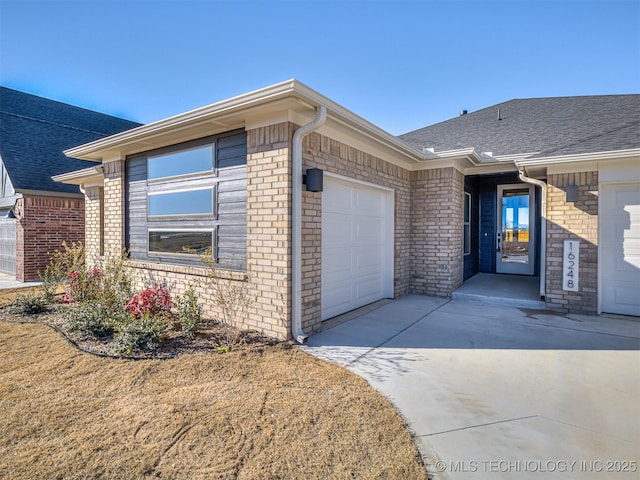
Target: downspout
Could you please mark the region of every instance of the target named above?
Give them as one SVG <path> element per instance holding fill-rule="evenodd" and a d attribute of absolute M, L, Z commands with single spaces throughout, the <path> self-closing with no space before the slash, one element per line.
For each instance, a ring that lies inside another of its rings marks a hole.
<path fill-rule="evenodd" d="M 518 167 L 519 171 L 519 177 L 523 182 L 535 185 L 540 187 L 542 196 L 541 201 L 541 242 L 540 265 L 540 297 L 543 298 L 546 294 L 546 232 L 547 228 L 546 221 L 546 208 L 547 184 L 540 180 L 527 177 L 523 167 Z"/>
<path fill-rule="evenodd" d="M 292 325 L 291 329 L 294 339 L 301 344 L 306 343 L 308 336 L 303 332 L 302 325 L 302 174 L 302 142 L 304 137 L 317 129 L 325 123 L 327 114 L 325 105 L 320 105 L 317 110 L 316 118 L 311 122 L 301 127 L 294 133 L 292 143 L 292 264 Z"/>

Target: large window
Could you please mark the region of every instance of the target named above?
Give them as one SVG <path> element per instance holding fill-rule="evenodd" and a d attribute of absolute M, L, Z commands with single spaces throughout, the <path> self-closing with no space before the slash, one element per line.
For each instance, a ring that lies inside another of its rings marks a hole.
<path fill-rule="evenodd" d="M 212 172 L 214 164 L 214 155 L 213 144 L 200 147 L 154 156 L 148 156 L 148 180 L 196 174 L 201 173 Z"/>
<path fill-rule="evenodd" d="M 214 211 L 213 198 L 213 188 L 166 192 L 150 192 L 148 195 L 148 216 L 180 216 L 213 215 Z"/>
<path fill-rule="evenodd" d="M 463 234 L 464 238 L 463 241 L 464 255 L 471 255 L 471 194 L 464 192 L 464 206 L 463 229 Z"/>
<path fill-rule="evenodd" d="M 213 235 L 212 231 L 165 231 L 149 230 L 149 251 L 157 253 L 178 254 L 203 254 L 207 249 L 212 247 L 213 241 Z"/>
<path fill-rule="evenodd" d="M 246 262 L 246 132 L 235 131 L 135 155 L 127 159 L 127 208 L 126 212 L 127 244 L 133 259 L 156 262 L 193 265 L 202 265 L 198 256 L 209 248 L 218 262 L 233 258 L 235 264 L 242 265 Z"/>

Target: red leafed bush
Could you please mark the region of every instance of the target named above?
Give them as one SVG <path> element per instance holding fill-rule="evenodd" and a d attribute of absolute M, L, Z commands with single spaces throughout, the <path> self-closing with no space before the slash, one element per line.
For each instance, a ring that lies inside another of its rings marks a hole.
<path fill-rule="evenodd" d="M 73 271 L 67 275 L 68 284 L 65 289 L 65 292 L 62 298 L 64 302 L 69 303 L 80 301 L 92 300 L 98 297 L 99 295 L 103 273 L 101 269 L 95 266 L 90 269 L 85 271 Z"/>
<path fill-rule="evenodd" d="M 171 295 L 165 287 L 159 285 L 155 285 L 146 289 L 141 292 L 134 294 L 126 304 L 125 309 L 130 312 L 139 319 L 146 315 L 154 315 L 171 311 L 172 305 Z"/>

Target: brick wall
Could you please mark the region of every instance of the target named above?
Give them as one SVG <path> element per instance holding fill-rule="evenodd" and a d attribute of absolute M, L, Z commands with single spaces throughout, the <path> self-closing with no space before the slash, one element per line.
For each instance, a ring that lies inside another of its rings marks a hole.
<path fill-rule="evenodd" d="M 289 335 L 291 312 L 291 197 L 291 153 L 290 149 L 293 127 L 289 122 L 247 131 L 247 261 L 250 291 L 257 299 L 248 316 L 247 325 L 280 338 L 285 338 Z"/>
<path fill-rule="evenodd" d="M 103 188 L 99 186 L 87 187 L 85 193 L 85 222 L 86 228 L 85 235 L 86 261 L 88 265 L 94 265 L 103 253 L 103 207 L 104 203 L 103 194 Z"/>
<path fill-rule="evenodd" d="M 578 173 L 549 175 L 547 197 L 547 252 L 546 301 L 549 307 L 553 309 L 590 314 L 597 314 L 598 244 L 598 172 L 582 172 Z M 579 285 L 579 292 L 562 291 L 562 263 L 564 240 L 580 240 Z M 565 202 L 565 187 L 569 185 L 578 185 L 578 201 L 570 203 Z"/>
<path fill-rule="evenodd" d="M 104 210 L 107 213 L 103 217 L 102 229 L 103 228 L 104 247 L 107 253 L 112 254 L 119 252 L 125 247 L 124 236 L 124 215 L 125 201 L 124 197 L 125 185 L 124 174 L 125 176 L 124 160 L 118 160 L 103 163 L 104 184 L 103 188 Z"/>
<path fill-rule="evenodd" d="M 19 200 L 16 210 L 20 213 L 16 226 L 16 280 L 21 281 L 39 280 L 39 274 L 44 272 L 51 253 L 60 248 L 63 241 L 68 243 L 84 240 L 84 201 L 80 199 L 70 199 L 50 197 L 26 196 Z"/>
<path fill-rule="evenodd" d="M 440 296 L 449 296 L 463 281 L 463 205 L 464 177 L 462 173 L 452 167 L 412 172 L 411 190 L 413 251 L 412 256 L 411 290 L 417 293 Z"/>
<path fill-rule="evenodd" d="M 408 293 L 410 289 L 411 242 L 410 233 L 410 213 L 411 209 L 410 192 L 410 173 L 406 170 L 342 143 L 316 133 L 311 133 L 303 139 L 303 170 L 310 168 L 320 168 L 325 171 L 395 190 L 394 287 L 394 295 L 398 296 Z M 302 322 L 305 333 L 317 332 L 321 325 L 321 241 L 322 193 L 314 193 L 303 190 L 302 287 L 303 291 L 302 308 Z"/>

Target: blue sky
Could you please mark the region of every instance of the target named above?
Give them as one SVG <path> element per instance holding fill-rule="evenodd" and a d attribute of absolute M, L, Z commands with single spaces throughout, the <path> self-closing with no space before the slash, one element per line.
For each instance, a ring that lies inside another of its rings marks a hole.
<path fill-rule="evenodd" d="M 463 109 L 472 111 L 514 98 L 631 93 L 640 93 L 640 1 L 410 1 L 172 1 L 145 0 L 115 1 L 0 1 L 0 83 L 5 86 L 146 123 L 294 77 L 393 134 L 399 134 L 454 117 Z"/>

